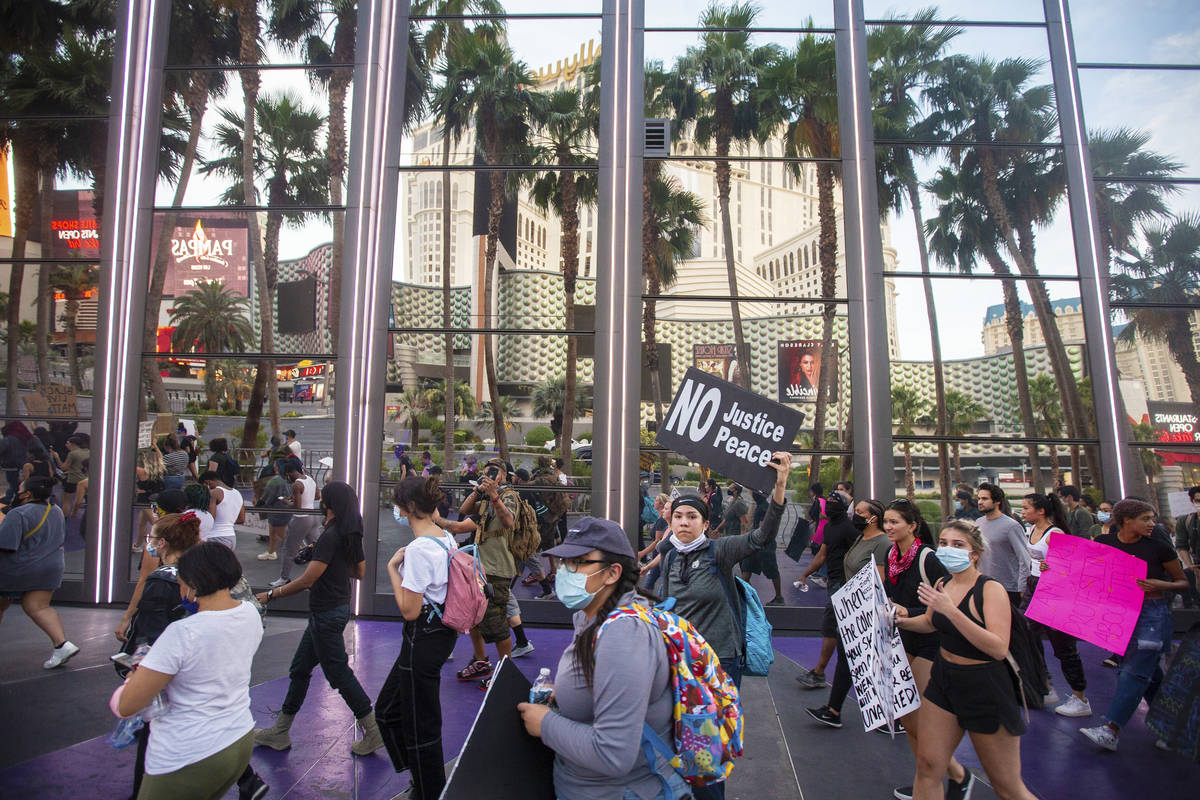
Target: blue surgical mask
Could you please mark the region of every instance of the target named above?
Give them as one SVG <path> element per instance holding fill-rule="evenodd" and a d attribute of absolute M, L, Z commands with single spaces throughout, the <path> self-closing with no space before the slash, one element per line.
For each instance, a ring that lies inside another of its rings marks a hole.
<path fill-rule="evenodd" d="M 181 604 L 187 614 L 189 615 L 197 613 L 199 609 L 197 601 L 193 599 L 183 598 Z"/>
<path fill-rule="evenodd" d="M 957 499 L 954 503 L 954 507 L 956 511 L 960 511 L 963 509 L 963 505 L 961 501 Z"/>
<path fill-rule="evenodd" d="M 1100 523 L 1108 523 L 1111 519 L 1111 512 L 1103 511 L 1097 511 L 1097 518 Z"/>
<path fill-rule="evenodd" d="M 958 573 L 963 571 L 971 565 L 970 552 L 959 548 L 942 546 L 937 549 L 936 554 L 941 563 L 952 573 Z"/>
<path fill-rule="evenodd" d="M 158 552 L 156 548 L 149 543 L 149 540 L 147 540 L 145 546 L 145 553 L 151 557 L 158 557 Z"/>
<path fill-rule="evenodd" d="M 585 608 L 596 596 L 596 592 L 588 592 L 586 587 L 587 581 L 590 576 L 581 572 L 570 573 L 561 563 L 557 570 L 555 580 L 555 593 L 558 598 L 568 609 L 575 610 Z"/>
<path fill-rule="evenodd" d="M 404 525 L 408 525 L 408 518 L 403 513 L 399 507 L 394 505 L 393 508 L 393 519 L 399 524 Z"/>

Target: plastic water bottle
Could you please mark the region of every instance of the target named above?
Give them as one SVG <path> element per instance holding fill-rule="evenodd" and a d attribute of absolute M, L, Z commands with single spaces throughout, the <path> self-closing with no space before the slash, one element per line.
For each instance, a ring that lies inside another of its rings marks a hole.
<path fill-rule="evenodd" d="M 136 741 L 136 733 L 145 725 L 139 713 L 131 717 L 120 719 L 113 731 L 108 738 L 108 742 L 113 748 L 120 749 L 126 747 Z"/>
<path fill-rule="evenodd" d="M 140 714 L 141 717 L 144 721 L 149 722 L 167 713 L 170 709 L 170 705 L 161 692 L 153 698 L 149 704 Z"/>
<path fill-rule="evenodd" d="M 532 685 L 530 690 L 529 699 L 530 703 L 549 705 L 554 689 L 553 685 L 550 680 L 550 668 L 541 668 L 538 676 Z"/>

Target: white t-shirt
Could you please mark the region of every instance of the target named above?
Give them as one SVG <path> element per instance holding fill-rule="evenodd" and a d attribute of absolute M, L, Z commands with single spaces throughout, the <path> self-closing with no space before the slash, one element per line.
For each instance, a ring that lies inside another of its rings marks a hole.
<path fill-rule="evenodd" d="M 301 443 L 297 440 L 293 440 L 286 445 L 296 458 L 301 458 L 302 450 Z"/>
<path fill-rule="evenodd" d="M 300 508 L 307 509 L 317 509 L 316 494 L 316 482 L 312 477 L 306 474 L 299 475 L 296 482 L 301 484 L 302 490 L 302 494 L 300 504 Z"/>
<path fill-rule="evenodd" d="M 220 611 L 201 611 L 168 625 L 141 663 L 144 667 L 173 676 L 163 693 L 170 706 L 167 713 L 152 722 L 145 764 L 146 774 L 159 775 L 173 772 L 210 756 L 229 746 L 254 728 L 254 720 L 250 710 L 249 688 L 252 659 L 262 639 L 263 627 L 258 613 L 250 604 L 243 602 L 231 609 Z"/>
<path fill-rule="evenodd" d="M 223 538 L 236 540 L 234 524 L 241 511 L 244 501 L 242 496 L 238 490 L 221 487 L 223 496 L 221 502 L 215 507 L 215 524 L 209 538 Z"/>
<path fill-rule="evenodd" d="M 200 509 L 188 509 L 194 512 L 200 521 L 199 536 L 202 541 L 207 541 L 212 535 L 215 524 L 213 517 L 208 511 Z"/>
<path fill-rule="evenodd" d="M 424 596 L 428 602 L 442 604 L 446 600 L 448 577 L 448 554 L 429 536 L 418 536 L 406 547 L 402 569 L 402 588 Z M 452 553 L 458 548 L 452 535 L 443 531 L 443 541 Z"/>
<path fill-rule="evenodd" d="M 1055 532 L 1063 533 L 1062 529 L 1055 526 L 1050 526 L 1044 532 L 1042 536 L 1037 543 L 1033 543 L 1029 545 L 1029 551 L 1033 557 L 1031 562 L 1030 573 L 1032 577 L 1040 577 L 1041 571 L 1041 561 L 1045 560 L 1048 553 L 1050 535 Z"/>

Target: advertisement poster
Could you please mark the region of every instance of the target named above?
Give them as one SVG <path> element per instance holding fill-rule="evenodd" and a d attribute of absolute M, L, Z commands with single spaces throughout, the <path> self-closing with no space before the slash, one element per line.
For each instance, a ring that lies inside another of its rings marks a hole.
<path fill-rule="evenodd" d="M 714 376 L 743 388 L 747 388 L 746 383 L 742 376 L 736 356 L 736 345 L 731 344 L 706 344 L 693 346 L 693 367 L 701 371 Z"/>
<path fill-rule="evenodd" d="M 792 340 L 778 342 L 779 381 L 778 402 L 785 403 L 815 402 L 821 377 L 823 344 L 821 340 Z M 830 401 L 835 402 L 837 397 L 836 368 L 830 384 Z M 833 362 L 836 364 L 836 352 Z"/>

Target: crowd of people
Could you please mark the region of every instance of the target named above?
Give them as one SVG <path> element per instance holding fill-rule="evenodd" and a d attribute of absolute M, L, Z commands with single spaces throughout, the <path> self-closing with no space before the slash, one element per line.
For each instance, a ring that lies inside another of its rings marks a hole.
<path fill-rule="evenodd" d="M 138 733 L 133 797 L 219 797 L 236 784 L 241 798 L 263 798 L 268 787 L 248 764 L 254 747 L 287 750 L 316 666 L 343 699 L 361 731 L 349 749 L 364 758 L 383 748 L 397 772 L 411 772 L 411 798 L 438 798 L 445 784 L 439 683 L 459 633 L 445 622 L 453 554 L 470 544 L 488 586 L 482 618 L 468 631 L 473 656 L 453 677 L 486 685 L 496 667 L 487 650 L 512 659 L 533 652 L 512 587 L 522 580 L 574 611 L 574 638 L 559 660 L 552 703 L 521 703 L 518 712 L 527 731 L 553 750 L 556 793 L 569 798 L 720 798 L 726 784 L 690 785 L 660 756 L 643 746 L 650 731 L 670 741 L 673 709 L 671 666 L 660 630 L 632 616 L 612 616 L 618 609 L 653 606 L 663 599 L 707 641 L 732 687 L 740 687 L 747 667 L 747 598 L 730 587 L 758 573 L 774 587 L 768 605 L 783 603 L 776 544 L 787 505 L 791 455 L 777 451 L 769 462 L 777 477 L 769 494 L 706 478 L 699 487 L 643 498 L 643 528 L 634 539 L 616 522 L 590 517 L 568 520 L 571 486 L 558 461 L 541 456 L 530 472 L 498 459 L 466 461 L 457 476 L 472 489 L 454 502 L 427 450 L 414 466 L 403 449 L 396 452 L 402 474 L 392 494 L 395 518 L 411 529 L 413 540 L 388 557 L 387 574 L 404 627 L 395 662 L 374 702 L 354 672 L 342 636 L 351 618 L 353 583 L 367 574 L 360 500 L 348 484 L 332 481 L 320 486 L 305 472 L 299 443 L 290 430 L 255 481 L 254 504 L 267 509 L 269 536 L 259 560 L 281 562 L 280 578 L 253 592 L 236 557 L 234 527 L 244 520 L 243 472 L 223 438 L 212 441 L 201 470 L 194 446 L 171 436 L 137 453 L 137 497 L 150 505 L 135 521 L 131 549 L 139 558 L 138 582 L 116 631 L 126 678 L 111 697 L 113 714 L 150 720 Z M 1143 602 L 1129 650 L 1104 662 L 1119 667 L 1116 692 L 1099 725 L 1079 729 L 1089 742 L 1112 751 L 1142 698 L 1153 703 L 1170 665 L 1173 599 L 1194 597 L 1200 544 L 1200 486 L 1189 491 L 1197 510 L 1165 525 L 1152 505 L 1134 497 L 1095 505 L 1074 486 L 1022 496 L 1018 510 L 997 484 L 955 488 L 955 514 L 932 529 L 916 503 L 856 497 L 848 480 L 827 494 L 815 483 L 787 552 L 812 551 L 795 586 L 822 585 L 827 589 L 818 662 L 797 677 L 801 690 L 830 688 L 825 703 L 805 710 L 821 729 L 840 729 L 852 673 L 831 597 L 864 568 L 878 570 L 922 703 L 889 730 L 905 734 L 914 757 L 911 784 L 894 788 L 895 798 L 969 798 L 976 778 L 953 754 L 968 734 L 993 788 L 1001 798 L 1032 798 L 1022 779 L 1019 741 L 1028 720 L 1007 658 L 1024 636 L 1040 656 L 1047 638 L 1070 692 L 1063 701 L 1050 680 L 1038 687 L 1044 704 L 1066 718 L 1093 717 L 1085 667 L 1074 637 L 1023 617 L 1039 582 L 1058 568 L 1054 536 L 1087 537 L 1147 562 Z M 87 440 L 68 431 L 61 456 L 31 432 L 20 459 L 6 457 L 19 432 L 6 425 L 0 451 L 11 492 L 0 527 L 0 613 L 17 600 L 53 644 L 46 669 L 58 668 L 76 653 L 50 600 L 62 581 L 65 523 L 86 495 Z M 287 697 L 270 727 L 256 728 L 249 707 L 249 668 L 262 637 L 262 613 L 276 599 L 304 593 L 308 600 L 308 621 L 289 667 Z M 1155 730 L 1161 747 L 1196 753 L 1195 731 Z M 825 676 L 837 653 L 832 683 Z"/>

